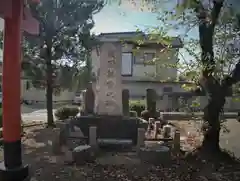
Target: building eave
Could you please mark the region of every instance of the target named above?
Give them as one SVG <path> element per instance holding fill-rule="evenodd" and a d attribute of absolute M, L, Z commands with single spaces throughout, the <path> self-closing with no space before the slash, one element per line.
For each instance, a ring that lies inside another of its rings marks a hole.
<path fill-rule="evenodd" d="M 152 44 L 160 46 L 158 47 L 162 47 L 166 45 L 164 45 L 156 39 L 149 39 L 148 34 L 146 34 L 142 32 L 115 32 L 111 33 L 102 33 L 96 37 L 99 42 L 115 42 L 132 43 L 136 43 L 137 41 L 138 36 L 140 39 L 143 38 L 143 44 Z M 181 48 L 183 47 L 183 43 L 181 39 L 178 37 L 170 37 L 171 39 L 172 45 L 171 43 L 171 48 Z"/>

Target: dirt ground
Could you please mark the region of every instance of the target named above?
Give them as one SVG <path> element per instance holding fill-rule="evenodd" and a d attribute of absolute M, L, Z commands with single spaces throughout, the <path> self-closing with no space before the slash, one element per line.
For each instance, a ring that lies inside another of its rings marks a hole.
<path fill-rule="evenodd" d="M 57 180 L 65 181 L 77 181 L 81 180 L 86 181 L 117 181 L 115 180 L 124 181 L 146 181 L 150 180 L 155 181 L 205 181 L 209 180 L 214 181 L 218 181 L 222 180 L 227 181 L 235 181 L 240 180 L 240 169 L 235 171 L 231 168 L 240 168 L 240 163 L 233 166 L 228 164 L 227 167 L 224 163 L 217 166 L 205 160 L 199 159 L 190 159 L 183 157 L 171 160 L 167 166 L 156 165 L 152 165 L 145 163 L 141 163 L 135 153 L 108 153 L 104 154 L 94 163 L 90 163 L 80 167 L 73 165 L 68 165 L 64 164 L 62 156 L 53 156 L 51 147 L 53 135 L 53 131 L 49 128 L 45 128 L 45 126 L 36 126 L 34 127 L 25 128 L 25 135 L 23 138 L 24 162 L 30 165 L 32 176 L 32 181 L 59 181 Z"/>

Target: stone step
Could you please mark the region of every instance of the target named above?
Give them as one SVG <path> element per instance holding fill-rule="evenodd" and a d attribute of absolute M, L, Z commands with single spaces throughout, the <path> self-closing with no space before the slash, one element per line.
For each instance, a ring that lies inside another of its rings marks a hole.
<path fill-rule="evenodd" d="M 98 144 L 104 144 L 119 145 L 132 145 L 132 140 L 128 139 L 104 139 L 100 138 L 98 139 L 97 140 Z"/>

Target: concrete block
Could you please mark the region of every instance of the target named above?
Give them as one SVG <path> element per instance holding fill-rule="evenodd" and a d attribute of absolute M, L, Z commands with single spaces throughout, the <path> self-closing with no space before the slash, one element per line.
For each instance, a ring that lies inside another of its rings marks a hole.
<path fill-rule="evenodd" d="M 97 145 L 97 127 L 93 126 L 92 125 L 89 129 L 89 145 L 93 147 L 96 147 Z"/>
<path fill-rule="evenodd" d="M 143 128 L 138 128 L 138 136 L 137 143 L 137 147 L 138 151 L 141 147 L 144 147 L 145 143 L 144 144 L 145 140 L 145 129 Z"/>

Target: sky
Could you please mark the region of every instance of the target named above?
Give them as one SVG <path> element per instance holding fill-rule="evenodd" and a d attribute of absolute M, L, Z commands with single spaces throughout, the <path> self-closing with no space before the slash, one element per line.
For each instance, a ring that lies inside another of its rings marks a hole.
<path fill-rule="evenodd" d="M 96 22 L 94 29 L 93 27 L 93 32 L 97 33 L 106 32 L 111 32 L 132 31 L 136 31 L 137 28 L 145 28 L 151 26 L 157 25 L 159 22 L 157 19 L 157 15 L 149 12 L 142 12 L 134 11 L 129 8 L 125 8 L 120 6 L 107 6 L 104 8 L 98 13 L 94 16 L 95 24 Z"/>
<path fill-rule="evenodd" d="M 93 33 L 98 34 L 100 33 L 119 32 L 136 31 L 137 29 L 144 30 L 148 28 L 155 27 L 156 27 L 162 24 L 161 23 L 158 19 L 159 14 L 147 11 L 141 11 L 135 7 L 130 6 L 132 5 L 127 4 L 119 6 L 120 5 L 115 5 L 111 4 L 111 5 L 106 6 L 98 13 L 94 15 L 95 25 L 95 26 L 92 30 Z M 185 60 L 189 60 L 193 58 L 183 49 L 180 50 L 181 53 L 181 57 L 180 55 L 179 57 L 181 61 L 183 55 Z M 174 30 L 174 31 L 169 30 L 169 35 L 174 36 L 176 36 L 181 35 L 185 33 L 182 29 L 177 30 L 179 31 Z M 192 38 L 196 38 L 198 37 L 198 33 L 196 29 L 191 29 L 193 30 L 189 31 L 188 36 Z"/>
<path fill-rule="evenodd" d="M 159 13 L 154 13 L 147 10 L 145 11 L 141 11 L 136 7 L 130 4 L 117 5 L 112 4 L 107 6 L 106 6 L 98 13 L 94 15 L 95 25 L 95 26 L 92 31 L 96 33 L 107 32 L 113 32 L 132 31 L 136 31 L 137 27 L 143 30 L 150 27 L 155 27 L 161 24 L 161 23 L 158 19 Z M 180 28 L 179 32 L 173 31 L 168 32 L 173 36 L 177 36 L 180 32 L 180 34 L 183 33 Z M 196 36 L 196 31 L 191 31 L 189 35 L 193 37 Z M 166 7 L 167 9 L 167 6 L 163 6 Z"/>

